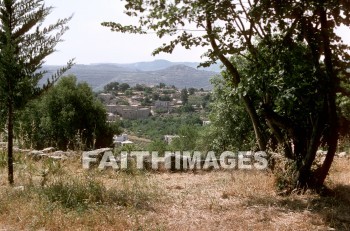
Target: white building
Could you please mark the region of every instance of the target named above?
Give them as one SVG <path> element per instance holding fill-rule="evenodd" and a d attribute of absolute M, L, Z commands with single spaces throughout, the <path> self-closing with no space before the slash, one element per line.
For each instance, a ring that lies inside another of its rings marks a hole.
<path fill-rule="evenodd" d="M 115 145 L 122 146 L 130 144 L 133 144 L 133 142 L 128 139 L 128 135 L 127 134 L 123 134 L 120 136 L 116 136 L 116 134 L 113 138 L 113 142 Z"/>
<path fill-rule="evenodd" d="M 210 125 L 211 123 L 211 121 L 203 121 L 203 125 L 202 123 L 203 126 Z"/>
<path fill-rule="evenodd" d="M 168 144 L 172 144 L 170 143 L 174 140 L 173 139 L 181 137 L 177 135 L 166 135 L 164 137 L 164 141 Z"/>
<path fill-rule="evenodd" d="M 127 134 L 123 134 L 120 136 L 115 135 L 113 138 L 114 143 L 127 141 L 128 139 L 128 135 Z"/>
<path fill-rule="evenodd" d="M 129 140 L 125 141 L 124 141 L 120 143 L 121 145 L 122 146 L 129 145 L 133 144 L 133 142 Z"/>

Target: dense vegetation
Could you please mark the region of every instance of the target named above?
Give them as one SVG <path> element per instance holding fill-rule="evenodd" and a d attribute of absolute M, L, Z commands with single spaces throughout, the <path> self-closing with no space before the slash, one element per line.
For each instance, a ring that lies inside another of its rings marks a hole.
<path fill-rule="evenodd" d="M 132 131 L 136 135 L 154 140 L 163 139 L 164 135 L 178 135 L 180 130 L 181 126 L 191 126 L 196 127 L 201 126 L 202 122 L 198 114 L 186 114 L 180 115 L 170 115 L 158 117 L 152 117 L 147 119 L 141 120 L 121 120 L 121 127 L 128 131 Z"/>
<path fill-rule="evenodd" d="M 108 124 L 106 121 L 106 111 L 103 105 L 97 99 L 89 86 L 85 83 L 77 83 L 75 76 L 70 76 L 61 78 L 56 85 L 40 98 L 31 102 L 29 106 L 19 114 L 18 122 L 16 128 L 16 132 L 18 140 L 23 142 L 24 146 L 36 148 L 42 148 L 52 146 L 62 149 L 74 149 L 83 150 L 91 148 L 104 147 L 111 145 L 113 135 L 120 132 L 117 124 Z"/>

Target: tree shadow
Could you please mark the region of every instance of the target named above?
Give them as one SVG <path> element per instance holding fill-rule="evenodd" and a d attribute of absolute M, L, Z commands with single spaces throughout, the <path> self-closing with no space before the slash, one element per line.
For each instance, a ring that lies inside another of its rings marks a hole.
<path fill-rule="evenodd" d="M 278 208 L 284 211 L 302 212 L 306 210 L 312 213 L 319 215 L 328 227 L 334 228 L 336 230 L 350 230 L 350 186 L 348 185 L 339 184 L 333 187 L 333 192 L 331 196 L 323 196 L 313 195 L 305 196 L 293 195 L 285 197 L 268 196 L 266 197 L 250 197 L 246 202 L 247 206 L 260 205 L 270 207 L 268 206 L 273 206 Z"/>

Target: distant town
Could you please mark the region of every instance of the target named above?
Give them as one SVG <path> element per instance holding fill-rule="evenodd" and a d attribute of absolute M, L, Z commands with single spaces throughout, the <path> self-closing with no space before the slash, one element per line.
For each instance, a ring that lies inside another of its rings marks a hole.
<path fill-rule="evenodd" d="M 103 90 L 97 94 L 98 99 L 102 102 L 106 109 L 107 115 L 106 120 L 111 123 L 118 121 L 129 120 L 143 120 L 152 117 L 170 117 L 185 113 L 200 116 L 202 125 L 207 125 L 211 122 L 207 119 L 207 115 L 211 92 L 208 90 L 192 88 L 179 89 L 174 86 L 169 86 L 164 83 L 159 83 L 158 85 L 148 86 L 144 84 L 137 84 L 132 87 L 126 83 L 113 82 L 106 85 Z M 127 133 L 120 136 L 115 136 L 115 143 L 130 144 Z M 162 137 L 166 143 L 170 144 L 173 138 L 178 136 L 167 134 Z"/>
<path fill-rule="evenodd" d="M 178 113 L 182 106 L 189 106 L 191 111 L 199 112 L 205 108 L 210 95 L 210 91 L 192 88 L 179 90 L 174 86 L 168 86 L 162 83 L 156 86 L 137 85 L 134 87 L 130 87 L 129 84 L 114 82 L 106 85 L 103 92 L 98 93 L 98 97 L 105 107 L 108 114 L 107 121 L 112 122 L 121 119 L 144 119 L 150 116 L 156 116 L 162 114 Z M 196 104 L 189 105 L 190 101 L 191 102 Z"/>

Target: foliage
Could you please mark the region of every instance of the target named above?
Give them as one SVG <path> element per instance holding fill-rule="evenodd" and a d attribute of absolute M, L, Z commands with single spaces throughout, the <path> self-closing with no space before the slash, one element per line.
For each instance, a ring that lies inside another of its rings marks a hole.
<path fill-rule="evenodd" d="M 111 125 L 106 123 L 106 112 L 102 104 L 95 98 L 91 89 L 86 83 L 77 83 L 75 76 L 69 76 L 62 79 L 40 99 L 32 102 L 26 109 L 21 112 L 17 129 L 18 136 L 24 137 L 26 146 L 30 145 L 36 148 L 41 148 L 47 146 L 55 146 L 62 149 L 71 148 L 71 149 L 88 148 L 108 146 L 112 143 L 112 136 L 120 131 L 118 125 Z"/>
<path fill-rule="evenodd" d="M 144 92 L 146 95 L 151 94 L 152 94 L 153 91 L 151 87 L 145 87 Z"/>
<path fill-rule="evenodd" d="M 121 127 L 126 130 L 131 132 L 139 136 L 145 137 L 153 140 L 162 139 L 164 135 L 176 135 L 179 131 L 181 125 L 201 125 L 202 122 L 198 115 L 184 114 L 180 116 L 176 115 L 169 115 L 162 117 L 153 117 L 142 120 L 121 120 Z"/>
<path fill-rule="evenodd" d="M 117 93 L 119 89 L 120 85 L 119 87 L 119 82 L 111 82 L 104 86 L 104 92 L 110 92 Z"/>
<path fill-rule="evenodd" d="M 95 209 L 96 207 L 116 205 L 138 209 L 146 209 L 149 207 L 149 203 L 154 201 L 160 193 L 155 191 L 155 185 L 146 184 L 144 183 L 147 178 L 141 175 L 132 176 L 132 179 L 126 175 L 121 177 L 122 179 L 118 187 L 108 188 L 102 182 L 92 175 L 93 176 L 77 177 L 70 176 L 67 178 L 59 177 L 50 182 L 44 187 L 35 187 L 33 191 L 49 202 L 51 206 L 57 204 L 61 205 L 64 209 L 75 210 L 79 212 L 83 212 L 90 208 Z"/>
<path fill-rule="evenodd" d="M 191 95 L 195 94 L 196 90 L 195 88 L 189 88 L 188 90 L 188 94 Z"/>
<path fill-rule="evenodd" d="M 160 139 L 156 139 L 158 140 L 151 141 L 153 142 L 148 145 L 147 150 L 150 152 L 158 152 L 159 157 L 160 156 L 164 156 L 166 151 L 170 151 L 170 147 L 166 144 L 164 140 Z"/>
<path fill-rule="evenodd" d="M 141 102 L 141 106 L 151 106 L 152 104 L 152 100 L 147 96 L 145 97 L 144 98 Z"/>
<path fill-rule="evenodd" d="M 131 97 L 133 94 L 132 90 L 129 89 L 125 91 L 125 95 L 129 97 Z"/>
<path fill-rule="evenodd" d="M 145 85 L 137 84 L 136 83 L 135 87 L 133 87 L 134 90 L 139 91 L 144 91 L 145 89 Z"/>
<path fill-rule="evenodd" d="M 193 151 L 198 150 L 197 148 L 198 132 L 200 127 L 195 125 L 183 125 L 179 128 L 178 133 L 177 133 L 179 137 L 173 139 L 170 145 L 172 149 L 172 150 L 179 151 Z"/>
<path fill-rule="evenodd" d="M 13 131 L 14 115 L 16 110 L 23 107 L 31 99 L 38 96 L 55 82 L 72 64 L 71 60 L 67 66 L 59 70 L 43 88 L 38 88 L 38 83 L 45 73 L 40 70 L 46 57 L 55 51 L 55 47 L 61 40 L 62 36 L 68 28 L 66 25 L 71 18 L 61 19 L 51 25 L 43 28 L 42 24 L 45 19 L 52 11 L 52 7 L 46 7 L 43 0 L 4 0 L 0 2 L 0 23 L 1 27 L 0 32 L 0 105 L 5 107 L 7 111 L 8 143 L 8 155 L 9 183 L 13 185 Z"/>
<path fill-rule="evenodd" d="M 187 103 L 183 105 L 177 109 L 177 112 L 180 113 L 184 114 L 189 113 L 193 113 L 195 110 L 192 105 L 191 105 L 188 103 Z"/>
<path fill-rule="evenodd" d="M 211 96 L 208 92 L 208 94 L 202 95 L 190 95 L 188 99 L 188 104 L 191 105 L 196 105 L 198 107 L 202 107 L 204 109 L 208 109 L 210 103 L 212 99 L 211 100 Z"/>
<path fill-rule="evenodd" d="M 160 93 L 153 93 L 152 96 L 152 100 L 155 101 L 159 100 L 160 95 L 158 94 Z"/>
<path fill-rule="evenodd" d="M 188 102 L 188 92 L 187 88 L 185 88 L 181 90 L 181 100 L 183 105 L 186 105 Z"/>
<path fill-rule="evenodd" d="M 129 89 L 130 89 L 130 85 L 126 83 L 121 83 L 119 86 L 120 91 L 124 92 Z"/>
<path fill-rule="evenodd" d="M 331 0 L 317 1 L 313 0 L 301 1 L 233 1 L 229 0 L 215 1 L 149 1 L 127 0 L 125 6 L 127 15 L 139 18 L 138 25 L 123 25 L 113 22 L 106 22 L 102 25 L 110 27 L 112 31 L 144 34 L 152 30 L 161 38 L 166 35 L 173 36 L 173 40 L 156 49 L 152 54 L 158 54 L 162 52 L 172 53 L 176 46 L 180 45 L 188 49 L 195 46 L 210 47 L 204 55 L 210 59 L 201 65 L 206 66 L 220 59 L 226 71 L 223 75 L 226 84 L 239 99 L 247 113 L 251 122 L 259 149 L 266 150 L 269 139 L 283 147 L 283 155 L 296 163 L 295 175 L 292 188 L 322 187 L 333 160 L 338 142 L 339 120 L 336 101 L 337 93 L 350 96 L 347 83 L 350 74 L 346 71 L 350 58 L 347 45 L 343 44 L 335 29 L 341 25 L 350 26 L 350 5 L 347 1 Z M 323 144 L 329 151 L 323 164 L 316 170 L 311 169 L 315 159 L 317 148 Z"/>
<path fill-rule="evenodd" d="M 5 152 L 2 150 L 0 150 L 0 168 L 3 168 L 7 166 L 7 160 Z"/>
<path fill-rule="evenodd" d="M 84 180 L 71 178 L 73 179 L 58 179 L 51 183 L 41 190 L 41 194 L 47 198 L 51 203 L 60 203 L 64 208 L 71 209 L 75 209 L 84 210 L 91 206 L 95 204 L 102 204 L 105 198 L 106 190 L 102 183 L 92 179 L 88 179 Z"/>
<path fill-rule="evenodd" d="M 256 141 L 254 135 L 253 129 L 248 115 L 238 96 L 232 92 L 232 89 L 226 85 L 225 81 L 222 77 L 218 76 L 212 79 L 212 81 L 214 88 L 212 92 L 212 99 L 213 101 L 210 106 L 210 113 L 209 118 L 211 123 L 205 127 L 201 133 L 200 138 L 201 146 L 209 150 L 221 153 L 228 150 L 235 151 L 250 150 L 254 149 Z"/>
<path fill-rule="evenodd" d="M 350 99 L 347 97 L 339 95 L 337 99 L 338 110 L 339 116 L 339 120 L 340 134 L 341 138 L 344 138 L 350 135 Z"/>

